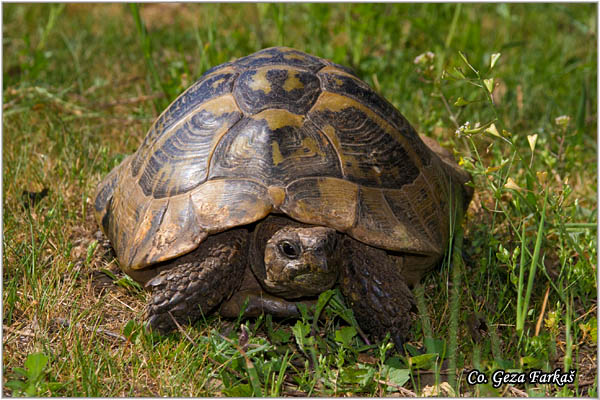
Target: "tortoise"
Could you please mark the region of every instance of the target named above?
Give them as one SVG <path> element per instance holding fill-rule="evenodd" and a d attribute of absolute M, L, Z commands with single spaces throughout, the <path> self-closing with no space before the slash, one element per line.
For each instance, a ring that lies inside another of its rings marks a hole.
<path fill-rule="evenodd" d="M 121 269 L 152 292 L 147 309 L 147 325 L 160 331 L 169 331 L 177 323 L 189 323 L 212 311 L 236 317 L 247 300 L 246 316 L 267 312 L 280 317 L 299 313 L 294 302 L 308 300 L 337 284 L 352 308 L 361 327 L 379 339 L 389 332 L 398 346 L 407 335 L 414 303 L 410 288 L 444 256 L 453 220 L 459 221 L 473 193 L 466 184 L 470 176 L 458 167 L 449 152 L 430 139 L 420 137 L 396 108 L 360 80 L 350 69 L 291 48 L 272 47 L 210 69 L 167 108 L 153 124 L 140 147 L 106 176 L 95 192 L 95 218 L 113 246 Z"/>

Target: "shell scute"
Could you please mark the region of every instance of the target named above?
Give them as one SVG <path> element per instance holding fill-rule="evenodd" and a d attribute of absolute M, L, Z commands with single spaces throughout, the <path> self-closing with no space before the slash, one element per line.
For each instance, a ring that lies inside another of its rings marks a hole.
<path fill-rule="evenodd" d="M 231 93 L 234 81 L 238 74 L 231 72 L 212 75 L 195 83 L 175 100 L 155 121 L 137 152 L 132 164 L 132 172 L 133 176 L 137 176 L 148 154 L 147 150 L 154 145 L 154 142 L 158 140 L 176 124 L 180 122 L 196 110 L 198 106 L 212 99 Z"/>
<path fill-rule="evenodd" d="M 197 222 L 207 231 L 214 234 L 229 228 L 254 222 L 266 216 L 272 209 L 268 189 L 260 183 L 246 179 L 220 179 L 208 181 L 190 193 L 191 200 L 194 205 Z"/>
<path fill-rule="evenodd" d="M 315 125 L 301 117 L 283 110 L 267 110 L 252 117 L 244 119 L 225 134 L 215 149 L 211 162 L 209 179 L 248 178 L 267 186 L 286 186 L 300 176 L 331 176 L 342 177 L 335 150 L 328 140 Z"/>
<path fill-rule="evenodd" d="M 371 243 L 380 247 L 396 250 L 396 246 L 401 242 L 404 250 L 413 250 L 420 247 L 420 243 L 415 243 L 419 236 L 414 234 L 415 233 L 411 227 L 400 223 L 386 202 L 384 196 L 384 191 L 378 188 L 360 186 L 357 202 L 358 203 L 356 219 L 354 224 L 349 233 L 359 240 L 367 240 Z M 395 232 L 391 236 L 390 232 Z"/>
<path fill-rule="evenodd" d="M 201 81 L 211 75 L 219 71 L 223 72 L 227 70 L 231 70 L 234 63 L 233 61 L 229 61 L 210 68 L 204 72 L 202 76 L 200 77 L 199 81 Z"/>
<path fill-rule="evenodd" d="M 208 163 L 214 147 L 222 135 L 238 122 L 242 115 L 231 96 L 228 95 L 206 103 L 194 112 L 190 114 L 169 132 L 165 132 L 161 138 L 155 142 L 153 146 L 140 149 L 139 158 L 147 161 L 138 182 L 145 195 L 161 198 L 177 195 L 188 191 L 196 187 L 206 180 L 208 172 Z"/>
<path fill-rule="evenodd" d="M 119 167 L 112 170 L 103 180 L 96 190 L 94 205 L 95 212 L 98 217 L 99 225 L 106 231 L 108 227 L 108 216 L 110 212 L 112 199 L 116 186 L 117 187 L 119 175 L 118 173 Z M 131 155 L 121 162 L 121 165 L 130 162 Z"/>
<path fill-rule="evenodd" d="M 430 160 L 430 153 L 419 139 L 417 134 L 408 122 L 396 109 L 393 105 L 374 91 L 367 85 L 356 77 L 349 74 L 344 71 L 340 71 L 332 68 L 325 68 L 318 73 L 323 85 L 324 90 L 334 93 L 349 97 L 366 106 L 375 112 L 380 117 L 386 120 L 394 127 L 397 132 L 405 137 L 420 159 L 422 164 L 429 164 Z"/>
<path fill-rule="evenodd" d="M 247 114 L 251 115 L 271 108 L 284 109 L 299 115 L 303 115 L 310 109 L 317 99 L 320 93 L 320 81 L 313 73 L 284 66 L 269 66 L 242 72 L 236 83 L 234 94 L 241 109 Z"/>
<path fill-rule="evenodd" d="M 266 66 L 279 65 L 286 65 L 312 71 L 315 72 L 327 65 L 325 61 L 319 58 L 299 51 L 294 49 L 282 47 L 272 47 L 257 52 L 251 55 L 237 59 L 234 64 L 237 68 L 242 69 L 258 68 Z"/>
<path fill-rule="evenodd" d="M 280 209 L 291 217 L 305 223 L 328 226 L 342 232 L 348 231 L 353 225 L 355 220 L 359 186 L 347 180 L 333 177 L 309 177 L 296 180 L 286 187 L 286 198 Z"/>
<path fill-rule="evenodd" d="M 319 126 L 331 128 L 324 128 L 324 132 L 328 133 L 332 142 L 337 144 L 337 151 L 344 166 L 344 176 L 348 179 L 359 184 L 371 186 L 375 185 L 390 188 L 398 188 L 414 181 L 420 172 L 420 161 L 408 146 L 398 141 L 395 136 L 399 136 L 395 129 L 376 116 L 359 103 L 347 97 L 333 94 L 324 93 L 317 104 L 307 116 Z"/>

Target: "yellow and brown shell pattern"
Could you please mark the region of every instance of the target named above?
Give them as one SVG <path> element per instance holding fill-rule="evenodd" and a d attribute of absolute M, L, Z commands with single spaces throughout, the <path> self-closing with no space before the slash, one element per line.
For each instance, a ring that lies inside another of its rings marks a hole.
<path fill-rule="evenodd" d="M 211 69 L 172 103 L 155 121 L 137 152 L 127 158 L 105 178 L 98 188 L 95 200 L 96 217 L 103 230 L 112 242 L 123 270 L 137 269 L 182 255 L 196 248 L 208 235 L 258 221 L 273 212 L 285 214 L 301 222 L 332 227 L 368 244 L 386 249 L 420 255 L 437 256 L 443 254 L 448 235 L 449 202 L 457 186 L 444 164 L 421 140 L 403 116 L 389 103 L 347 69 L 331 62 L 290 48 L 277 47 L 266 49 Z"/>

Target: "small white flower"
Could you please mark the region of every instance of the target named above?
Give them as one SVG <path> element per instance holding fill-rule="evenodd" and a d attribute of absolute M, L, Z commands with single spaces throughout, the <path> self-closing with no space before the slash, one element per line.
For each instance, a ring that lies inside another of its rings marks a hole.
<path fill-rule="evenodd" d="M 432 62 L 435 56 L 434 52 L 429 51 L 428 52 L 418 55 L 414 60 L 414 64 L 426 64 Z"/>
<path fill-rule="evenodd" d="M 567 115 L 563 115 L 555 118 L 555 123 L 558 125 L 565 126 L 569 124 L 571 117 Z"/>
<path fill-rule="evenodd" d="M 455 134 L 459 136 L 467 130 L 470 129 L 470 121 L 466 121 L 465 123 L 458 128 L 455 132 Z"/>

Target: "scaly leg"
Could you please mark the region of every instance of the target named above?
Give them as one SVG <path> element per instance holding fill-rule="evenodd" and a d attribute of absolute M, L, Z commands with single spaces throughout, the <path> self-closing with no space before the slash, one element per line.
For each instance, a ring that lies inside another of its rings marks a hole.
<path fill-rule="evenodd" d="M 230 298 L 222 303 L 219 309 L 219 314 L 224 317 L 229 318 L 237 318 L 243 310 L 244 317 L 257 317 L 263 314 L 270 314 L 277 318 L 297 317 L 301 314 L 296 305 L 297 301 L 288 301 L 282 298 L 266 293 L 260 285 L 250 267 L 246 268 L 241 286 L 234 293 Z M 303 300 L 302 302 L 308 307 L 312 307 L 316 304 L 316 300 Z"/>
<path fill-rule="evenodd" d="M 411 325 L 410 311 L 416 306 L 412 293 L 405 282 L 402 272 L 393 258 L 384 251 L 367 245 L 346 236 L 344 240 L 344 262 L 340 284 L 342 292 L 349 303 L 361 328 L 374 335 L 376 339 L 382 340 L 389 331 L 398 351 L 403 351 L 402 347 Z"/>
<path fill-rule="evenodd" d="M 151 299 L 147 308 L 147 324 L 152 328 L 162 332 L 167 332 L 175 327 L 171 314 L 179 324 L 185 324 L 192 323 L 204 315 L 211 313 L 222 301 L 228 299 L 240 285 L 246 264 L 247 252 L 248 234 L 245 229 L 235 229 L 208 237 L 197 249 L 160 267 L 160 273 L 146 283 L 146 287 L 151 291 Z"/>

